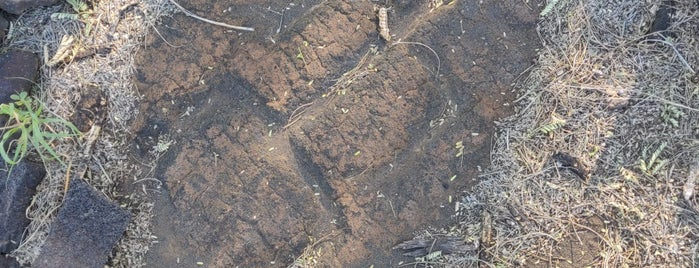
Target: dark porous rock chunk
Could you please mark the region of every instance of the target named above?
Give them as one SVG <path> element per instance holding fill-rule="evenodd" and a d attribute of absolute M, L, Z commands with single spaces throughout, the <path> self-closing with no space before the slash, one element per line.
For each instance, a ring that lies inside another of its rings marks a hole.
<path fill-rule="evenodd" d="M 0 0 L 0 9 L 2 9 L 9 13 L 16 14 L 14 15 L 19 15 L 28 10 L 34 8 L 42 6 L 48 6 L 56 4 L 59 0 Z"/>
<path fill-rule="evenodd" d="M 3 268 L 20 268 L 21 266 L 18 261 L 14 258 L 10 256 L 8 256 L 4 254 L 0 254 L 0 267 Z"/>
<path fill-rule="evenodd" d="M 116 204 L 107 200 L 102 194 L 80 179 L 76 179 L 70 182 L 70 188 L 66 196 L 57 218 L 52 225 L 47 239 L 37 259 L 31 266 L 39 268 L 46 267 L 89 267 L 102 268 L 107 261 L 109 254 L 115 244 L 121 237 L 126 229 L 130 219 L 130 214 L 122 209 Z"/>
<path fill-rule="evenodd" d="M 10 96 L 16 93 L 30 90 L 38 74 L 38 67 L 39 62 L 38 57 L 34 54 L 29 52 L 12 50 L 0 56 L 0 103 L 7 103 L 11 102 Z"/>
<path fill-rule="evenodd" d="M 25 213 L 26 209 L 30 204 L 35 192 L 37 186 L 44 177 L 46 173 L 43 165 L 26 161 L 22 161 L 13 167 L 9 175 L 7 171 L 0 171 L 0 252 L 5 254 L 17 248 L 25 228 L 29 225 L 30 220 L 26 218 Z M 0 159 L 0 166 L 4 167 L 5 163 Z"/>
<path fill-rule="evenodd" d="M 8 20 L 3 13 L 0 13 L 0 42 L 1 44 L 4 40 L 8 32 L 9 28 L 9 22 Z"/>

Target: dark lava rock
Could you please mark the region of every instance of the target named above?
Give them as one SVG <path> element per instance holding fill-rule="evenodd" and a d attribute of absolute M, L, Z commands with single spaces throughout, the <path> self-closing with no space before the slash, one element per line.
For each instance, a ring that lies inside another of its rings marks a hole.
<path fill-rule="evenodd" d="M 51 227 L 48 237 L 37 259 L 32 265 L 37 268 L 48 267 L 89 267 L 102 268 L 108 259 L 108 255 L 117 241 L 123 234 L 130 220 L 130 214 L 126 211 L 120 209 L 118 205 L 109 201 L 99 192 L 80 179 L 71 181 L 69 190 L 56 220 Z"/>
<path fill-rule="evenodd" d="M 42 6 L 48 6 L 56 4 L 59 0 L 0 0 L 0 8 L 8 12 L 13 14 L 18 15 L 22 14 L 26 10 Z"/>
<path fill-rule="evenodd" d="M 18 268 L 22 266 L 17 261 L 15 258 L 2 254 L 0 254 L 0 267 L 3 268 Z"/>
<path fill-rule="evenodd" d="M 1 44 L 4 40 L 7 34 L 7 32 L 9 29 L 9 22 L 5 16 L 3 15 L 5 14 L 0 13 L 0 42 Z"/>
<path fill-rule="evenodd" d="M 0 103 L 7 103 L 11 101 L 10 96 L 18 92 L 30 90 L 33 82 L 38 74 L 39 59 L 35 54 L 23 51 L 10 51 L 0 56 Z"/>
<path fill-rule="evenodd" d="M 675 12 L 675 1 L 671 0 L 664 0 L 658 10 L 656 11 L 654 19 L 650 28 L 647 33 L 650 39 L 664 40 L 664 37 L 675 37 L 675 33 L 668 30 L 671 25 L 673 21 L 673 17 Z"/>
<path fill-rule="evenodd" d="M 0 198 L 0 253 L 8 253 L 17 248 L 18 244 L 21 240 L 24 229 L 28 226 L 30 220 L 26 218 L 25 211 L 31 202 L 37 186 L 46 174 L 43 165 L 26 161 L 22 161 L 13 167 L 11 172 L 8 176 L 7 171 L 0 171 Z M 0 167 L 5 165 L 0 159 Z"/>

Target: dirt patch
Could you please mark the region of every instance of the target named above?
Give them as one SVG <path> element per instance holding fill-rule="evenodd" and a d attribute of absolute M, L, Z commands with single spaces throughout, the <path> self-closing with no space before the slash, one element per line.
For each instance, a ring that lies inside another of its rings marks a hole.
<path fill-rule="evenodd" d="M 144 159 L 161 156 L 155 175 L 165 186 L 156 198 L 154 228 L 160 242 L 149 252 L 148 263 L 166 266 L 202 263 L 216 267 L 288 265 L 313 241 L 326 237 L 320 262 L 332 266 L 389 266 L 407 260 L 389 249 L 425 225 L 444 226 L 455 209 L 451 199 L 472 185 L 481 166 L 487 165 L 494 120 L 511 112 L 511 83 L 531 64 L 536 46 L 535 24 L 537 11 L 524 3 L 498 4 L 458 1 L 439 6 L 409 2 L 394 2 L 389 13 L 392 44 L 378 38 L 376 6 L 370 2 L 314 1 L 291 5 L 282 1 L 248 4 L 237 1 L 216 2 L 192 1 L 185 8 L 213 19 L 256 28 L 254 33 L 236 33 L 177 15 L 158 28 L 163 37 L 152 36 L 138 56 L 138 87 L 143 97 L 140 116 L 133 125 L 138 131 L 134 148 Z"/>

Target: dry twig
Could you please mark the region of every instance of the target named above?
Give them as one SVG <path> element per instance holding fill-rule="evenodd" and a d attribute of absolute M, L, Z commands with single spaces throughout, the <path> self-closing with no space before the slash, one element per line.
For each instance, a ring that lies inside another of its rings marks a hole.
<path fill-rule="evenodd" d="M 201 21 L 211 24 L 228 28 L 237 30 L 246 31 L 254 31 L 254 28 L 231 25 L 224 23 L 211 20 L 201 17 L 195 14 L 194 14 L 181 6 L 176 2 L 173 0 L 169 0 L 170 2 L 178 8 L 186 15 Z"/>

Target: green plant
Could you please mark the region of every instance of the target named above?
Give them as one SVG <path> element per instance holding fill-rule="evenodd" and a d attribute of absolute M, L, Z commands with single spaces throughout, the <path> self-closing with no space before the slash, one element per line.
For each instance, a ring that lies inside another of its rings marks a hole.
<path fill-rule="evenodd" d="M 665 105 L 662 109 L 661 116 L 664 122 L 674 127 L 678 127 L 679 125 L 679 121 L 681 117 L 685 116 L 685 113 L 677 108 L 676 106 L 669 105 Z"/>
<path fill-rule="evenodd" d="M 6 126 L 0 129 L 5 131 L 0 140 L 0 154 L 5 162 L 11 165 L 15 165 L 26 156 L 30 144 L 37 152 L 43 161 L 55 159 L 63 164 L 58 155 L 52 147 L 51 143 L 57 139 L 79 136 L 80 132 L 73 124 L 61 118 L 55 117 L 48 117 L 42 114 L 43 108 L 42 103 L 28 96 L 26 92 L 11 95 L 11 99 L 15 102 L 0 104 L 0 115 L 8 116 Z M 65 127 L 67 131 L 56 132 L 56 127 Z"/>
<path fill-rule="evenodd" d="M 647 156 L 647 149 L 649 148 L 644 148 L 641 159 L 639 161 L 639 169 L 644 173 L 648 175 L 653 176 L 667 163 L 667 160 L 662 160 L 658 158 L 662 152 L 667 145 L 667 143 L 663 142 L 658 147 L 652 154 L 649 159 Z"/>
<path fill-rule="evenodd" d="M 296 55 L 296 59 L 299 59 L 303 61 L 305 66 L 306 64 L 306 63 L 304 55 L 301 50 L 300 47 L 297 47 L 298 51 L 298 54 Z"/>
<path fill-rule="evenodd" d="M 559 1 L 560 0 L 550 0 L 544 8 L 540 13 L 540 17 L 544 17 L 548 15 L 554 8 Z"/>
<path fill-rule="evenodd" d="M 86 3 L 81 0 L 65 0 L 71 7 L 75 13 L 66 13 L 60 12 L 52 14 L 51 17 L 53 19 L 84 20 L 88 18 L 92 12 L 89 11 L 89 7 Z"/>
<path fill-rule="evenodd" d="M 555 114 L 554 113 L 548 123 L 537 128 L 535 131 L 546 135 L 550 135 L 556 130 L 565 126 L 566 122 L 566 121 Z"/>
<path fill-rule="evenodd" d="M 89 8 L 88 4 L 81 0 L 65 0 L 71 7 L 75 13 L 69 13 L 59 12 L 51 14 L 51 18 L 55 20 L 70 20 L 81 21 L 85 23 L 84 34 L 86 37 L 90 34 L 93 23 L 89 18 L 93 13 Z"/>

